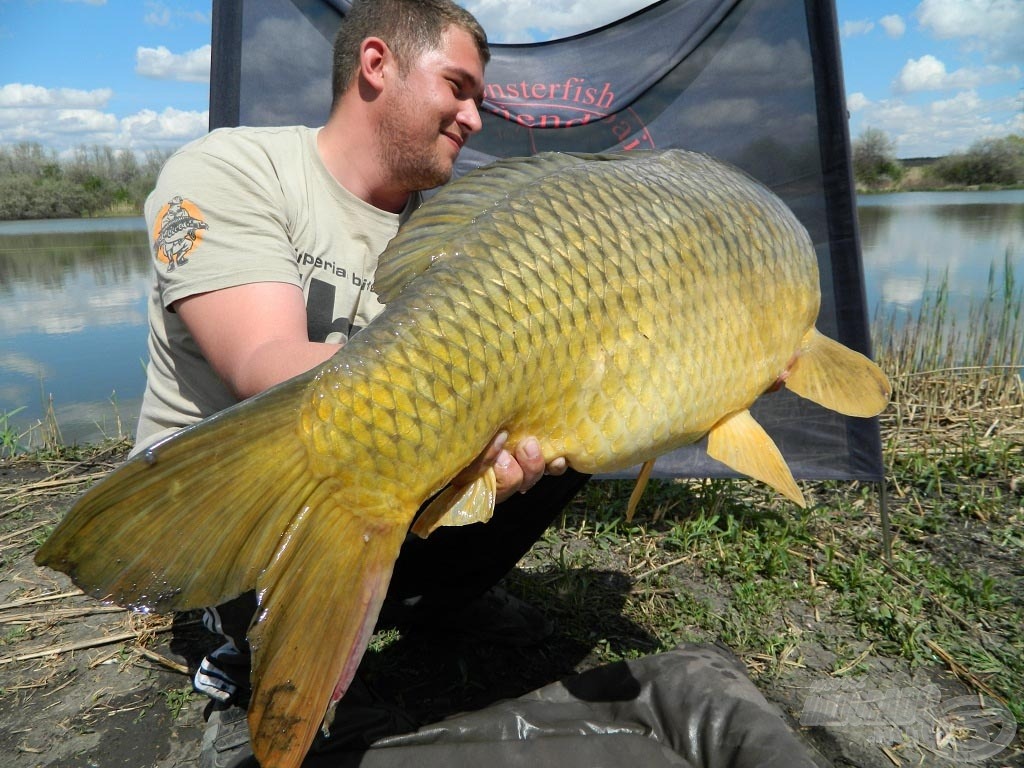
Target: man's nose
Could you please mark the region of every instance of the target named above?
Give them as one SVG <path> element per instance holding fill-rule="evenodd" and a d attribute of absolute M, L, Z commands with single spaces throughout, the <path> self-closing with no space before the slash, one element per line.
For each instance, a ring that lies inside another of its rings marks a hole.
<path fill-rule="evenodd" d="M 476 101 L 468 98 L 464 102 L 457 116 L 457 122 L 470 134 L 478 132 L 482 129 L 482 120 L 480 114 L 479 108 Z"/>

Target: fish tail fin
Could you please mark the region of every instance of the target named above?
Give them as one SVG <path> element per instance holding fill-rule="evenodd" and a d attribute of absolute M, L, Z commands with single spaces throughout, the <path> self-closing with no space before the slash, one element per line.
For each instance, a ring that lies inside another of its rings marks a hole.
<path fill-rule="evenodd" d="M 746 409 L 729 415 L 718 422 L 709 432 L 707 450 L 708 455 L 737 471 L 765 483 L 801 507 L 806 507 L 805 500 L 778 448 L 770 437 Z"/>
<path fill-rule="evenodd" d="M 416 508 L 398 509 L 398 502 L 373 493 L 340 488 L 327 481 L 309 498 L 309 506 L 288 530 L 272 560 L 257 582 L 258 613 L 248 636 L 253 655 L 253 688 L 248 717 L 253 751 L 260 765 L 295 768 L 300 765 L 330 704 L 340 699 L 350 684 L 370 638 L 402 544 Z"/>
<path fill-rule="evenodd" d="M 795 393 L 820 405 L 848 416 L 869 417 L 879 414 L 888 404 L 891 393 L 891 385 L 879 367 L 865 356 L 829 338 L 812 328 L 805 335 L 800 348 L 800 352 L 785 381 L 785 386 Z"/>
<path fill-rule="evenodd" d="M 35 562 L 65 572 L 90 595 L 128 606 L 168 611 L 215 605 L 254 587 L 258 575 L 277 548 L 279 538 L 320 480 L 310 474 L 306 449 L 299 431 L 296 405 L 306 381 L 293 380 L 182 431 L 128 461 L 87 492 L 73 506 L 35 556 Z M 189 545 L 177 547 L 174 558 L 166 556 L 169 544 L 183 541 Z"/>

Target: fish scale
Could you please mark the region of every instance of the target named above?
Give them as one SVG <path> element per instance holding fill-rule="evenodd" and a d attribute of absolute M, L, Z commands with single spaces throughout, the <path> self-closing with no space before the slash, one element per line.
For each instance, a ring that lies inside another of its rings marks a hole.
<path fill-rule="evenodd" d="M 761 394 L 779 384 L 828 408 L 853 416 L 875 416 L 889 400 L 889 382 L 872 362 L 815 331 L 819 294 L 816 255 L 805 230 L 776 196 L 743 173 L 703 155 L 676 150 L 599 155 L 545 154 L 496 162 L 446 186 L 414 213 L 383 254 L 373 283 L 386 309 L 324 365 L 182 431 L 130 460 L 79 499 L 35 556 L 38 563 L 62 570 L 93 597 L 167 612 L 217 604 L 254 588 L 260 609 L 247 637 L 253 650 L 252 694 L 248 717 L 253 752 L 263 768 L 298 768 L 324 716 L 349 685 L 370 637 L 402 543 L 410 530 L 425 536 L 438 526 L 486 522 L 494 509 L 494 469 L 463 475 L 497 432 L 508 430 L 510 446 L 536 435 L 546 458 L 562 456 L 579 472 L 603 472 L 628 467 L 707 436 L 708 454 L 803 505 L 803 497 L 772 440 L 755 422 L 748 409 Z"/>

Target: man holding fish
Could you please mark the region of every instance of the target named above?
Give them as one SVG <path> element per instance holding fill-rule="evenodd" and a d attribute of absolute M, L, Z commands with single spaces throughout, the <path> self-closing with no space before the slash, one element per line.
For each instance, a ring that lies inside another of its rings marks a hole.
<path fill-rule="evenodd" d="M 247 718 L 252 752 L 264 768 L 298 768 L 350 688 L 379 616 L 400 608 L 431 616 L 488 588 L 509 570 L 586 479 L 563 468 L 599 474 L 633 466 L 706 437 L 708 455 L 803 506 L 807 503 L 776 444 L 749 410 L 762 395 L 779 387 L 849 417 L 874 417 L 887 405 L 892 387 L 874 362 L 817 331 L 821 289 L 815 248 L 805 227 L 781 199 L 742 171 L 702 154 L 677 149 L 596 154 L 544 153 L 499 161 L 446 185 L 419 209 L 416 191 L 446 182 L 466 137 L 478 130 L 486 40 L 475 20 L 448 0 L 367 0 L 354 6 L 336 45 L 334 103 L 325 128 L 230 129 L 213 133 L 170 158 L 146 207 L 155 242 L 187 230 L 189 253 L 172 264 L 154 247 L 159 283 L 151 308 L 150 371 L 136 455 L 80 498 L 36 554 L 36 562 L 62 571 L 94 598 L 157 611 L 188 610 L 244 597 L 210 616 L 213 628 L 235 639 L 201 669 L 196 685 L 226 702 L 239 697 L 246 636 L 253 656 Z M 686 733 L 717 733 L 711 752 L 761 740 L 721 693 L 722 674 L 695 688 Z M 222 765 L 219 732 L 210 728 L 203 765 Z M 240 677 L 220 663 L 241 657 Z M 543 455 L 560 458 L 543 478 Z M 409 530 L 431 539 L 410 544 Z M 513 455 L 502 454 L 506 431 Z"/>
<path fill-rule="evenodd" d="M 371 291 L 377 256 L 420 200 L 420 191 L 447 183 L 462 145 L 482 127 L 478 111 L 489 52 L 484 31 L 470 14 L 447 0 L 368 0 L 354 5 L 334 46 L 332 114 L 320 130 L 303 127 L 223 129 L 180 149 L 167 163 L 145 208 L 159 276 L 151 299 L 148 379 L 134 454 L 175 432 L 324 362 L 384 307 Z M 490 588 L 519 559 L 587 479 L 557 458 L 546 467 L 536 439 L 521 441 L 510 454 L 500 432 L 468 473 L 475 476 L 486 463 L 494 465 L 499 505 L 490 525 L 445 529 L 426 540 L 410 537 L 396 566 L 385 613 L 395 616 L 423 615 L 467 603 Z M 225 636 L 225 644 L 204 660 L 195 678 L 195 687 L 223 705 L 245 699 L 249 670 L 245 634 L 257 602 L 249 593 L 206 614 L 207 627 Z M 543 624 L 543 618 L 498 590 L 477 601 L 475 615 L 493 605 L 497 630 L 522 635 Z M 188 260 L 167 261 L 161 235 L 182 215 L 196 222 Z"/>

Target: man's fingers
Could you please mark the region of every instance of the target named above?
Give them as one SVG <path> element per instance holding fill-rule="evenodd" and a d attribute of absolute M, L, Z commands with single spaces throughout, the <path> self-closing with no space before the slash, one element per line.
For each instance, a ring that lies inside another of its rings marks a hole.
<path fill-rule="evenodd" d="M 517 492 L 526 492 L 536 484 L 544 474 L 563 475 L 567 468 L 567 463 L 564 457 L 556 458 L 546 465 L 537 439 L 532 437 L 521 441 L 514 447 L 514 453 L 505 448 L 508 438 L 508 433 L 503 431 L 499 433 L 479 456 L 452 481 L 457 484 L 470 482 L 481 474 L 489 466 L 493 466 L 496 479 L 496 500 L 500 502 L 507 499 Z"/>
<path fill-rule="evenodd" d="M 536 484 L 544 474 L 545 464 L 538 441 L 531 437 L 521 442 L 515 449 L 515 458 L 522 470 L 523 477 L 518 490 L 525 493 Z"/>
<path fill-rule="evenodd" d="M 557 476 L 563 475 L 566 471 L 568 467 L 567 460 L 563 457 L 558 457 L 553 460 L 547 465 L 546 472 L 547 474 Z"/>
<path fill-rule="evenodd" d="M 502 450 L 495 461 L 494 466 L 496 481 L 496 502 L 499 503 L 507 499 L 520 489 L 523 481 L 523 470 L 515 457 L 506 450 Z"/>

